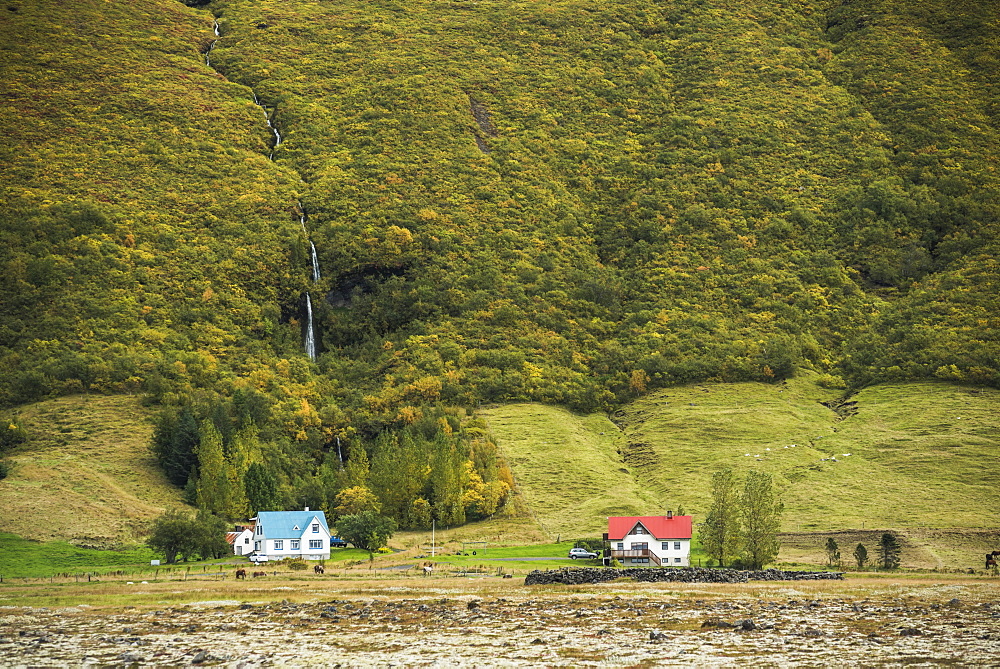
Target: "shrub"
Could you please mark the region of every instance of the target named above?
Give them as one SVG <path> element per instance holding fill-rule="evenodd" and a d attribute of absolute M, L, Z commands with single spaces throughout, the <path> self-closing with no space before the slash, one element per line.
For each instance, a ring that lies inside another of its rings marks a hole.
<path fill-rule="evenodd" d="M 286 565 L 290 570 L 294 570 L 298 571 L 307 569 L 309 565 L 308 565 L 304 559 L 300 558 L 294 558 L 285 560 Z"/>

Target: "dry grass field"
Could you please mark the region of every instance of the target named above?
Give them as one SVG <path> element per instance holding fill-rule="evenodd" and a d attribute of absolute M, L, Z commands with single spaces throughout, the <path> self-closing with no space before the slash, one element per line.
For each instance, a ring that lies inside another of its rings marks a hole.
<path fill-rule="evenodd" d="M 85 396 L 79 395 L 50 400 L 23 407 L 18 418 L 30 435 L 29 441 L 14 451 L 9 458 L 14 465 L 11 475 L 0 484 L 0 530 L 26 538 L 40 540 L 64 539 L 78 545 L 105 547 L 142 541 L 148 523 L 166 508 L 180 505 L 180 491 L 170 485 L 156 464 L 151 448 L 152 426 L 149 415 L 134 396 Z"/>
<path fill-rule="evenodd" d="M 986 666 L 995 664 L 1000 612 L 1000 582 L 996 578 L 949 575 L 891 575 L 832 581 L 725 584 L 651 584 L 619 582 L 585 586 L 523 586 L 523 581 L 497 578 L 411 577 L 396 575 L 318 576 L 310 575 L 246 580 L 118 582 L 0 586 L 0 664 L 45 666 L 87 664 L 290 666 L 314 665 L 489 666 L 755 666 L 763 663 L 776 666 L 947 664 Z"/>

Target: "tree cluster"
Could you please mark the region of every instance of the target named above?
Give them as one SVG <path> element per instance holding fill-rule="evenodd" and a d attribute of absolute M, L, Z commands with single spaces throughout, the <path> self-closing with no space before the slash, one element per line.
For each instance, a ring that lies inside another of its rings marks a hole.
<path fill-rule="evenodd" d="M 706 553 L 720 566 L 732 566 L 737 557 L 741 566 L 752 569 L 760 569 L 776 559 L 780 546 L 778 534 L 783 506 L 769 474 L 756 471 L 748 471 L 741 487 L 732 469 L 721 469 L 714 474 L 712 480 L 712 502 L 708 513 L 699 533 L 699 538 Z"/>
<path fill-rule="evenodd" d="M 202 512 L 194 516 L 182 511 L 169 511 L 154 521 L 147 544 L 154 550 L 163 554 L 168 564 L 191 559 L 218 559 L 230 554 L 231 548 L 225 538 L 228 525 L 222 518 Z"/>

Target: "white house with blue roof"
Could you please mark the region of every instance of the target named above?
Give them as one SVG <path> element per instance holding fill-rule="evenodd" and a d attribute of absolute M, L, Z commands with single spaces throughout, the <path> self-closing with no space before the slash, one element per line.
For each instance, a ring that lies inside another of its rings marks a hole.
<path fill-rule="evenodd" d="M 254 542 L 254 555 L 265 557 L 269 560 L 279 560 L 287 558 L 302 558 L 308 560 L 324 560 L 330 558 L 330 534 L 324 511 L 310 511 L 307 506 L 303 511 L 260 511 L 255 519 Z"/>

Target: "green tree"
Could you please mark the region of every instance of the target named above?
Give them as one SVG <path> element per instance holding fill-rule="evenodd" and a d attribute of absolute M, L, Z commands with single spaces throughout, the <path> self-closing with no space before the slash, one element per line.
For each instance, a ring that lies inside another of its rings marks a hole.
<path fill-rule="evenodd" d="M 853 555 L 856 563 L 859 569 L 863 569 L 868 561 L 868 551 L 864 544 L 860 543 L 854 548 Z"/>
<path fill-rule="evenodd" d="M 336 506 L 334 510 L 337 515 L 342 517 L 361 514 L 367 512 L 378 514 L 381 512 L 381 504 L 373 492 L 364 486 L 354 486 L 340 491 L 335 498 Z"/>
<path fill-rule="evenodd" d="M 154 550 L 163 554 L 167 563 L 173 565 L 181 555 L 185 559 L 197 550 L 197 540 L 193 519 L 187 514 L 178 510 L 170 510 L 155 520 L 149 537 L 146 543 Z"/>
<path fill-rule="evenodd" d="M 430 476 L 431 500 L 434 516 L 440 526 L 450 526 L 461 525 L 466 521 L 465 510 L 462 501 L 466 485 L 464 459 L 458 451 L 453 439 L 440 435 L 434 440 Z"/>
<path fill-rule="evenodd" d="M 751 470 L 746 477 L 740 501 L 740 508 L 743 532 L 743 557 L 751 569 L 759 569 L 776 559 L 780 546 L 777 534 L 779 530 L 783 506 L 774 491 L 771 474 Z"/>
<path fill-rule="evenodd" d="M 228 464 L 224 458 L 222 435 L 211 421 L 207 420 L 202 423 L 200 440 L 196 452 L 198 457 L 199 473 L 196 489 L 196 504 L 199 509 L 218 515 L 229 515 L 231 496 L 229 486 Z"/>
<path fill-rule="evenodd" d="M 184 407 L 178 415 L 167 410 L 159 417 L 154 436 L 154 448 L 160 465 L 171 483 L 180 487 L 187 483 L 197 463 L 196 450 L 201 437 L 198 424 L 189 407 Z"/>
<path fill-rule="evenodd" d="M 280 498 L 277 479 L 269 467 L 261 463 L 253 463 L 247 469 L 243 482 L 245 492 L 251 514 L 255 514 L 261 511 L 268 511 L 279 510 Z"/>
<path fill-rule="evenodd" d="M 839 567 L 841 563 L 841 555 L 838 544 L 834 538 L 830 537 L 827 541 L 825 549 L 827 554 L 827 563 L 829 567 Z"/>
<path fill-rule="evenodd" d="M 248 422 L 245 426 L 237 430 L 230 442 L 225 458 L 228 465 L 226 469 L 227 479 L 227 486 L 229 493 L 229 507 L 227 515 L 232 518 L 245 518 L 250 516 L 253 512 L 246 492 L 245 479 L 250 466 L 261 459 L 257 428 L 254 423 Z"/>
<path fill-rule="evenodd" d="M 357 547 L 370 552 L 374 552 L 385 546 L 397 528 L 396 522 L 392 519 L 378 514 L 372 511 L 366 511 L 359 514 L 342 517 L 335 524 L 338 536 L 342 537 Z"/>
<path fill-rule="evenodd" d="M 224 519 L 200 510 L 192 525 L 192 531 L 194 547 L 201 559 L 218 559 L 229 555 L 231 548 L 225 537 L 228 527 Z"/>
<path fill-rule="evenodd" d="M 712 503 L 700 533 L 700 540 L 707 554 L 721 566 L 725 566 L 739 551 L 740 540 L 739 507 L 735 477 L 731 469 L 725 468 L 714 473 L 712 480 Z"/>
<path fill-rule="evenodd" d="M 901 546 L 894 534 L 890 532 L 882 533 L 878 546 L 876 548 L 879 565 L 885 569 L 894 569 L 899 567 L 900 561 Z"/>

